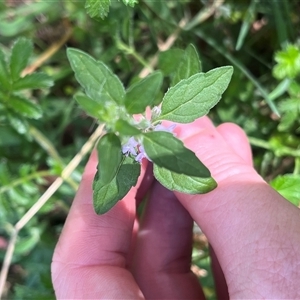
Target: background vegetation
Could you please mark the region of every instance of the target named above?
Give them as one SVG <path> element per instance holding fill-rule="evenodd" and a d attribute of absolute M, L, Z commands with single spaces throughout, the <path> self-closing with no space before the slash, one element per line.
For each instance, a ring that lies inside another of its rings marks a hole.
<path fill-rule="evenodd" d="M 247 133 L 253 148 L 255 166 L 258 172 L 291 202 L 298 206 L 300 201 L 300 122 L 300 3 L 296 0 L 218 0 L 214 1 L 204 0 L 151 1 L 142 0 L 133 8 L 118 1 L 113 1 L 107 19 L 91 18 L 84 9 L 85 1 L 42 1 L 26 0 L 20 1 L 6 0 L 0 2 L 0 259 L 3 266 L 1 276 L 2 284 L 10 264 L 7 280 L 1 292 L 4 299 L 55 299 L 50 279 L 50 266 L 53 250 L 79 183 L 82 171 L 87 158 L 81 147 L 85 145 L 86 152 L 91 148 L 100 131 L 89 139 L 98 124 L 79 108 L 72 97 L 79 88 L 66 57 L 66 47 L 76 47 L 105 62 L 127 85 L 139 76 L 143 76 L 159 67 L 167 77 L 178 67 L 177 58 L 190 42 L 198 49 L 204 71 L 223 65 L 233 65 L 235 70 L 231 84 L 220 102 L 210 115 L 215 124 L 228 121 L 238 123 Z M 193 269 L 202 281 L 207 295 L 211 300 L 215 298 L 205 237 L 196 231 L 193 258 Z M 39 199 L 54 182 L 56 192 L 49 196 Z M 4 261 L 5 254 L 13 252 L 12 261 Z M 76 153 L 78 157 L 65 169 Z M 12 244 L 16 249 L 7 246 L 11 237 Z M 27 74 L 27 80 L 21 79 Z"/>

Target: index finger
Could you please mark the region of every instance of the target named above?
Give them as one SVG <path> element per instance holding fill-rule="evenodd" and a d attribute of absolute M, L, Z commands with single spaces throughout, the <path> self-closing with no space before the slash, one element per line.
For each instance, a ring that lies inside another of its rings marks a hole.
<path fill-rule="evenodd" d="M 132 232 L 135 216 L 135 200 L 136 188 L 132 188 L 122 201 L 120 201 L 110 211 L 103 215 L 96 215 L 93 208 L 92 195 L 92 183 L 96 171 L 97 159 L 97 155 L 94 151 L 85 169 L 82 180 L 54 253 L 52 265 L 52 276 L 57 298 L 101 298 L 123 298 L 143 298 L 143 297 L 131 274 L 126 270 L 127 258 L 130 247 Z"/>

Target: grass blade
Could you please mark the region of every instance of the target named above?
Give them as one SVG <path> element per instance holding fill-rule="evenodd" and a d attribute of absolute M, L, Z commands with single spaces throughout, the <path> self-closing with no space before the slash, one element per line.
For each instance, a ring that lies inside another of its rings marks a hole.
<path fill-rule="evenodd" d="M 195 30 L 195 34 L 202 39 L 208 44 L 225 57 L 248 78 L 259 91 L 264 98 L 270 108 L 272 112 L 278 116 L 280 116 L 279 112 L 277 108 L 270 98 L 269 93 L 250 72 L 239 60 L 233 57 L 225 48 L 221 46 L 212 38 L 201 30 L 197 29 L 199 30 Z"/>

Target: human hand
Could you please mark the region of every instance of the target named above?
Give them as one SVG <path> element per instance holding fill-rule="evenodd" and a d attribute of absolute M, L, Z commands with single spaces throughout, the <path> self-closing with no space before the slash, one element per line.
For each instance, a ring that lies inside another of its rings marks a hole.
<path fill-rule="evenodd" d="M 202 118 L 190 124 L 177 126 L 176 132 L 178 136 L 207 166 L 218 183 L 218 187 L 213 191 L 204 195 L 188 195 L 170 192 L 156 182 L 152 182 L 151 172 L 144 161 L 142 165 L 142 173 L 136 187 L 132 188 L 128 195 L 106 214 L 99 216 L 94 213 L 92 202 L 92 181 L 96 169 L 97 157 L 94 153 L 88 163 L 78 192 L 76 196 L 54 254 L 52 266 L 52 276 L 57 299 L 144 299 L 199 299 L 204 298 L 201 288 L 190 270 L 190 261 L 193 219 L 201 227 L 213 248 L 217 258 L 214 262 L 216 267 L 220 264 L 226 280 L 230 297 L 235 299 L 288 298 L 299 298 L 298 282 L 300 282 L 300 255 L 298 249 L 300 245 L 300 214 L 298 209 L 290 204 L 266 184 L 253 168 L 250 148 L 245 135 L 240 128 L 232 124 L 224 124 L 215 128 L 207 118 Z M 136 201 L 143 197 L 148 190 L 152 190 L 142 220 L 136 220 Z M 221 299 L 227 296 L 221 272 L 216 276 L 217 290 Z"/>

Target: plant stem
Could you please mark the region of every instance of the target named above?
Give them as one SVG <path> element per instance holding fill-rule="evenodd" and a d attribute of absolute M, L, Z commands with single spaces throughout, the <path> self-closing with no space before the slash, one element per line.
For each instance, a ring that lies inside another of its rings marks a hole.
<path fill-rule="evenodd" d="M 266 149 L 267 150 L 273 151 L 275 155 L 279 157 L 284 156 L 291 156 L 295 157 L 300 158 L 300 150 L 296 149 L 295 149 L 281 145 L 280 149 L 277 149 L 271 144 L 267 141 L 262 140 L 257 138 L 252 137 L 248 137 L 249 141 L 251 145 Z"/>
<path fill-rule="evenodd" d="M 44 171 L 38 171 L 16 180 L 7 185 L 0 187 L 0 194 L 10 190 L 10 189 L 22 184 L 26 182 L 34 179 L 43 177 L 53 175 L 53 172 L 52 172 L 48 170 L 47 171 L 43 170 Z"/>
<path fill-rule="evenodd" d="M 212 1 L 212 4 L 209 6 L 205 7 L 197 13 L 193 19 L 185 25 L 183 29 L 186 30 L 190 30 L 198 25 L 202 23 L 214 14 L 217 9 L 224 3 L 224 0 L 220 0 L 218 1 Z"/>
<path fill-rule="evenodd" d="M 62 38 L 58 41 L 54 43 L 43 53 L 34 61 L 32 65 L 29 66 L 24 69 L 21 75 L 23 77 L 28 74 L 32 73 L 37 69 L 46 61 L 56 53 L 68 40 L 71 37 L 72 33 L 72 29 L 70 24 L 66 22 L 65 21 L 67 29 L 65 33 Z"/>
<path fill-rule="evenodd" d="M 29 131 L 32 136 L 41 147 L 47 152 L 49 156 L 57 162 L 58 162 L 62 170 L 65 166 L 65 165 L 62 159 L 56 150 L 54 146 L 50 140 L 40 131 L 36 128 L 32 126 L 31 126 L 29 130 Z M 67 178 L 66 181 L 75 191 L 78 189 L 78 184 L 71 178 Z"/>
<path fill-rule="evenodd" d="M 277 108 L 273 102 L 270 98 L 268 92 L 243 64 L 225 49 L 215 41 L 212 37 L 208 35 L 203 31 L 199 29 L 195 30 L 195 34 L 203 40 L 218 52 L 226 58 L 242 72 L 253 84 L 260 92 L 262 96 L 265 100 L 274 114 L 275 114 L 280 117 L 280 114 Z"/>
<path fill-rule="evenodd" d="M 300 173 L 300 158 L 296 158 L 295 161 L 295 165 L 293 173 L 295 175 L 299 175 Z"/>
<path fill-rule="evenodd" d="M 35 127 L 31 126 L 30 125 L 29 132 L 31 135 L 40 146 L 47 152 L 49 156 L 53 158 L 53 159 L 61 164 L 63 164 L 63 162 L 60 156 L 56 150 L 54 146 L 50 140 L 40 131 Z"/>
<path fill-rule="evenodd" d="M 94 146 L 99 137 L 103 134 L 103 130 L 104 126 L 100 125 L 90 137 L 88 141 L 83 145 L 81 149 L 74 157 L 65 168 L 62 172 L 60 177 L 57 178 L 39 199 L 26 213 L 15 225 L 13 229 L 11 234 L 9 243 L 4 258 L 0 275 L 0 300 L 3 294 L 8 273 L 10 267 L 14 252 L 17 239 L 19 232 L 32 218 L 41 208 L 57 190 L 63 183 L 72 173 L 76 168 L 83 158 Z"/>
<path fill-rule="evenodd" d="M 126 54 L 131 55 L 146 68 L 151 72 L 154 70 L 152 68 L 144 58 L 137 53 L 133 47 L 130 47 L 124 43 L 123 43 L 119 37 L 116 38 L 117 47 L 121 50 L 125 52 Z"/>

